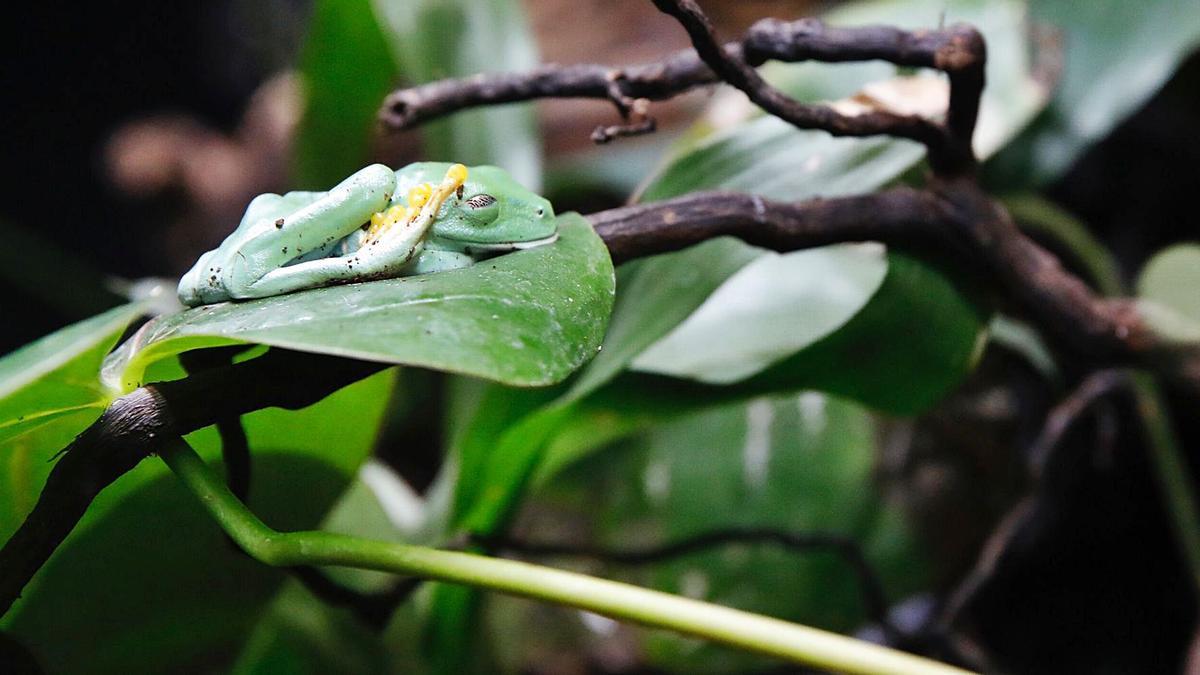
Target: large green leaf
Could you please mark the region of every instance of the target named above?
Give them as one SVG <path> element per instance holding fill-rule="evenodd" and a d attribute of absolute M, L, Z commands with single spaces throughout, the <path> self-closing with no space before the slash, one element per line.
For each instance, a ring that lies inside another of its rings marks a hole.
<path fill-rule="evenodd" d="M 889 254 L 887 276 L 869 303 L 840 329 L 737 385 L 747 393 L 774 392 L 811 388 L 838 394 L 893 414 L 915 415 L 933 406 L 969 373 L 982 353 L 990 314 L 967 279 L 946 273 L 914 256 L 894 251 Z"/>
<path fill-rule="evenodd" d="M 1200 44 L 1200 12 L 1193 0 L 1158 0 L 1146 3 L 1114 2 L 1065 2 L 1061 0 L 1031 0 L 1030 5 L 1031 20 L 1053 31 L 1053 44 L 1063 52 L 1052 57 L 1062 63 L 1062 70 L 1051 104 L 1035 123 L 989 167 L 989 179 L 1010 189 L 1036 187 L 1056 178 L 1089 146 L 1105 136 L 1127 116 L 1135 111 L 1167 81 L 1181 61 Z"/>
<path fill-rule="evenodd" d="M 371 138 L 377 126 L 376 115 L 383 98 L 395 83 L 398 74 L 384 31 L 374 12 L 371 0 L 318 0 L 314 3 L 306 41 L 300 59 L 300 71 L 305 97 L 305 107 L 294 145 L 294 180 L 296 188 L 326 190 L 367 163 Z"/>
<path fill-rule="evenodd" d="M 747 379 L 729 386 L 713 387 L 674 380 L 626 375 L 581 397 L 569 393 L 540 408 L 526 394 L 514 408 L 511 389 L 490 385 L 465 436 L 473 441 L 459 446 L 463 470 L 459 475 L 459 488 L 466 488 L 456 504 L 457 526 L 471 532 L 492 533 L 510 522 L 531 485 L 543 485 L 568 466 L 621 439 L 708 408 L 766 393 L 817 387 L 846 395 L 893 412 L 915 413 L 933 404 L 971 368 L 982 346 L 986 315 L 936 271 L 902 254 L 894 253 L 878 294 L 913 296 L 912 305 L 872 301 L 834 333 Z M 453 602 L 463 591 L 445 588 L 436 636 L 444 638 L 448 633 L 465 630 L 475 613 Z M 615 369 L 605 365 L 605 382 Z M 911 340 L 911 335 L 924 335 L 924 340 Z M 734 454 L 731 446 L 718 452 Z"/>
<path fill-rule="evenodd" d="M 975 364 L 984 344 L 987 313 L 953 286 L 942 282 L 940 273 L 904 254 L 894 253 L 877 296 L 911 295 L 913 305 L 873 301 L 833 333 L 749 378 L 727 386 L 712 386 L 627 373 L 574 405 L 540 453 L 541 458 L 532 482 L 543 484 L 566 467 L 629 436 L 699 410 L 759 396 L 812 388 L 834 393 L 895 414 L 917 414 L 935 404 Z M 503 440 L 517 447 L 521 443 L 504 435 Z"/>
<path fill-rule="evenodd" d="M 837 330 L 864 307 L 882 283 L 887 271 L 883 246 L 870 244 L 849 244 L 818 249 L 763 255 L 735 273 L 667 335 L 643 351 L 631 363 L 632 370 L 665 374 L 718 384 L 737 382 L 812 344 Z"/>
<path fill-rule="evenodd" d="M 618 272 L 617 285 L 621 290 L 615 302 L 611 321 L 604 342 L 604 347 L 574 382 L 567 397 L 573 399 L 587 395 L 625 369 L 636 356 L 675 327 L 693 312 L 730 276 L 766 252 L 727 238 L 717 238 L 698 245 L 687 251 L 661 255 L 633 261 L 622 266 Z"/>
<path fill-rule="evenodd" d="M 264 567 L 236 551 L 205 511 L 158 460 L 150 458 L 100 494 L 78 526 L 28 586 L 22 598 L 4 618 L 3 626 L 31 647 L 50 672 L 163 672 L 188 664 L 212 663 L 235 651 L 248 636 L 254 621 L 279 587 L 285 573 Z M 250 506 L 274 526 L 286 530 L 316 527 L 370 451 L 391 390 L 392 372 L 384 372 L 348 387 L 301 411 L 262 410 L 243 417 L 254 458 Z M 210 462 L 219 455 L 217 433 L 210 427 L 187 437 Z"/>
<path fill-rule="evenodd" d="M 31 508 L 52 466 L 49 459 L 101 413 L 111 399 L 98 380 L 97 375 L 101 361 L 128 326 L 144 310 L 138 303 L 116 308 L 53 333 L 0 359 L 0 461 L 4 462 L 0 476 L 0 541 L 7 540 Z"/>
<path fill-rule="evenodd" d="M 326 189 L 370 161 L 372 140 L 378 127 L 377 114 L 386 93 L 402 83 L 409 85 L 489 71 L 520 71 L 536 64 L 535 44 L 517 3 L 510 0 L 320 0 L 315 3 L 299 65 L 305 94 L 305 108 L 294 148 L 294 186 L 307 189 Z M 541 183 L 540 145 L 532 105 L 473 110 L 422 126 L 426 157 L 469 164 L 496 164 L 509 170 L 521 183 L 536 189 Z"/>
<path fill-rule="evenodd" d="M 414 84 L 484 72 L 507 72 L 527 70 L 537 64 L 536 44 L 519 4 L 513 0 L 375 0 L 374 4 L 389 29 L 388 42 L 405 83 Z M 422 127 L 427 156 L 470 164 L 495 164 L 505 168 L 524 185 L 537 189 L 541 183 L 540 139 L 536 132 L 536 117 L 532 105 L 525 104 L 465 111 Z"/>
<path fill-rule="evenodd" d="M 203 306 L 151 321 L 105 363 L 105 381 L 123 392 L 140 385 L 144 368 L 155 360 L 190 349 L 239 342 L 251 342 L 334 355 L 419 366 L 467 374 L 522 386 L 546 385 L 563 379 L 597 351 L 612 306 L 614 277 L 607 249 L 580 215 L 567 213 L 559 218 L 560 238 L 555 244 L 516 252 L 460 269 L 419 276 L 324 288 L 245 302 Z"/>

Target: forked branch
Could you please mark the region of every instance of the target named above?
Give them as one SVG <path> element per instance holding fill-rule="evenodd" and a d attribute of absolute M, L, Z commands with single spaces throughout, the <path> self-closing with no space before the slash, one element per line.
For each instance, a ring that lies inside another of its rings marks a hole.
<path fill-rule="evenodd" d="M 970 144 L 984 83 L 985 43 L 976 29 L 960 24 L 941 30 L 907 31 L 881 26 L 834 28 L 812 18 L 788 22 L 767 18 L 753 25 L 742 40 L 719 46 L 705 17 L 693 3 L 656 2 L 682 18 L 696 48 L 677 52 L 657 62 L 620 68 L 597 64 L 545 65 L 523 73 L 491 73 L 434 82 L 397 90 L 386 98 L 379 116 L 385 127 L 396 132 L 469 108 L 547 98 L 588 98 L 606 100 L 614 103 L 626 124 L 598 128 L 592 137 L 601 142 L 617 136 L 653 130 L 653 119 L 647 112 L 648 101 L 667 100 L 700 86 L 726 82 L 745 91 L 756 104 L 801 128 L 823 130 L 838 136 L 888 135 L 915 140 L 928 146 L 933 167 L 948 174 L 968 170 L 974 164 Z M 950 101 L 945 124 L 912 115 L 901 115 L 881 110 L 859 115 L 841 114 L 829 106 L 798 103 L 763 81 L 754 68 L 770 60 L 837 62 L 883 60 L 899 66 L 933 68 L 947 73 L 950 81 Z"/>

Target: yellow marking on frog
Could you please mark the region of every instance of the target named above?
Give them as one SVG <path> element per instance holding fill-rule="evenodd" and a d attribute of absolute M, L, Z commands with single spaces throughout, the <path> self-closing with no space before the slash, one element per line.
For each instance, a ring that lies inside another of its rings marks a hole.
<path fill-rule="evenodd" d="M 468 174 L 467 167 L 462 164 L 457 163 L 449 167 L 445 176 L 446 180 L 454 181 L 455 184 L 454 189 L 463 184 L 467 180 Z"/>
<path fill-rule="evenodd" d="M 365 240 L 368 243 L 382 239 L 391 228 L 398 224 L 409 225 L 417 221 L 419 217 L 424 216 L 430 220 L 434 218 L 446 199 L 457 191 L 467 181 L 468 169 L 463 164 L 453 164 L 447 171 L 441 183 L 435 187 L 430 183 L 421 183 L 410 189 L 406 198 L 408 206 L 396 205 L 372 215 Z"/>
<path fill-rule="evenodd" d="M 411 188 L 407 196 L 408 205 L 416 209 L 420 209 L 429 199 L 433 191 L 433 186 L 429 183 L 422 183 Z"/>

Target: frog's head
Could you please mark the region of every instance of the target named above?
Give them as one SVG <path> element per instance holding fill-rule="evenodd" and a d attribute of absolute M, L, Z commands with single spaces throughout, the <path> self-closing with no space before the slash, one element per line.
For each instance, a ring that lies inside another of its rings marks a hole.
<path fill-rule="evenodd" d="M 467 179 L 458 193 L 444 202 L 432 227 L 433 235 L 464 247 L 470 253 L 499 252 L 536 246 L 554 241 L 557 235 L 555 215 L 549 201 L 520 185 L 505 170 L 492 166 L 470 167 Z"/>

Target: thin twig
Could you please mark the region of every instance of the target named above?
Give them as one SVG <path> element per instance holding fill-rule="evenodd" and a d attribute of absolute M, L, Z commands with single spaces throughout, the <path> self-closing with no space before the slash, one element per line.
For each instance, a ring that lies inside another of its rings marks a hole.
<path fill-rule="evenodd" d="M 409 599 L 425 580 L 417 578 L 403 578 L 396 581 L 381 591 L 366 593 L 349 588 L 335 582 L 323 573 L 316 567 L 303 565 L 287 568 L 288 572 L 303 584 L 306 590 L 323 602 L 331 606 L 348 608 L 367 626 L 377 631 L 383 631 L 397 607 Z"/>
<path fill-rule="evenodd" d="M 1130 381 L 1128 373 L 1118 370 L 1103 370 L 1091 374 L 1049 412 L 1041 431 L 1028 450 L 1027 459 L 1032 484 L 1029 491 L 1000 521 L 989 536 L 972 568 L 949 596 L 939 618 L 939 624 L 947 631 L 954 628 L 966 607 L 986 583 L 991 579 L 1015 537 L 1029 526 L 1045 492 L 1044 471 L 1054 459 L 1054 453 L 1062 444 L 1063 439 L 1096 403 L 1120 388 L 1129 387 Z"/>
<path fill-rule="evenodd" d="M 226 480 L 231 490 L 240 500 L 245 501 L 249 498 L 252 464 L 248 439 L 239 415 L 216 420 L 215 424 L 220 440 L 222 458 L 226 473 Z M 247 347 L 243 345 L 194 350 L 180 354 L 179 359 L 186 372 L 192 374 L 230 365 L 236 355 L 244 351 Z"/>
<path fill-rule="evenodd" d="M 766 82 L 753 67 L 743 60 L 730 58 L 718 42 L 711 22 L 693 0 L 654 0 L 655 7 L 674 18 L 685 28 L 698 55 L 720 79 L 745 93 L 753 102 L 767 112 L 801 129 L 822 129 L 839 136 L 865 136 L 885 134 L 917 141 L 929 147 L 931 157 L 940 153 L 945 142 L 945 131 L 938 125 L 920 116 L 900 115 L 883 111 L 875 111 L 853 116 L 844 115 L 825 105 L 811 105 L 798 102 Z"/>

